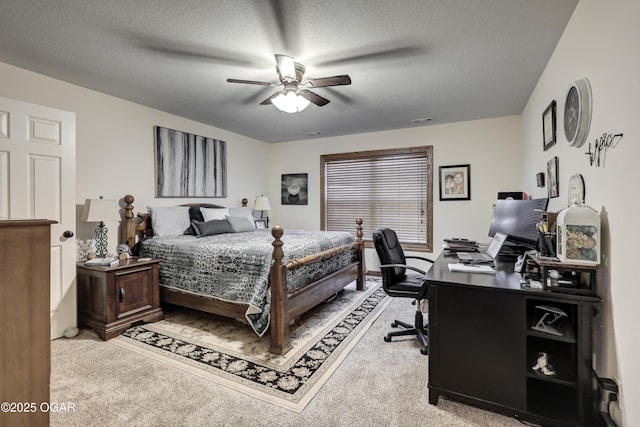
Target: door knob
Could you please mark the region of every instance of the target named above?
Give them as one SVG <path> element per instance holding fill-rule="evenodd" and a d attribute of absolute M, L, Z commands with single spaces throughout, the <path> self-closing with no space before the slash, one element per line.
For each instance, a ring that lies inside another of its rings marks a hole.
<path fill-rule="evenodd" d="M 74 233 L 72 231 L 68 230 L 63 232 L 63 237 L 68 238 L 70 238 L 74 236 Z"/>

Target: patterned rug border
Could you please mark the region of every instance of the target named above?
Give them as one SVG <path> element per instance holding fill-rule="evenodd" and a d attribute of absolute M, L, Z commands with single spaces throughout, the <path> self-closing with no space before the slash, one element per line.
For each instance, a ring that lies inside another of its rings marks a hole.
<path fill-rule="evenodd" d="M 309 348 L 298 356 L 282 372 L 267 363 L 245 359 L 237 355 L 199 345 L 151 330 L 153 324 L 149 324 L 149 328 L 144 324 L 130 328 L 110 341 L 115 344 L 244 393 L 300 413 L 316 394 L 391 301 L 377 281 L 368 281 L 368 285 L 373 287 L 345 313 L 323 330 Z"/>

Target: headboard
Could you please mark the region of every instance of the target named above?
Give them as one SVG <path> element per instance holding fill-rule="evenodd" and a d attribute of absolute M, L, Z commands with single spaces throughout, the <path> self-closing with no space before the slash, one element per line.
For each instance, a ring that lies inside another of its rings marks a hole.
<path fill-rule="evenodd" d="M 153 236 L 152 226 L 149 213 L 145 212 L 139 212 L 134 219 L 133 208 L 134 197 L 131 195 L 125 195 L 123 199 L 125 204 L 124 207 L 124 241 L 132 250 L 138 240 L 144 240 Z M 208 203 L 190 203 L 188 204 L 182 204 L 179 206 L 194 207 L 226 208 L 224 206 Z"/>

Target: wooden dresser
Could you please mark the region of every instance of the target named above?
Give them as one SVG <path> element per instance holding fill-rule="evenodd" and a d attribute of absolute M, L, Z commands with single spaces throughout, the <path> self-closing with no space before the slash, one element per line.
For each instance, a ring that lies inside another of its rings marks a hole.
<path fill-rule="evenodd" d="M 49 426 L 49 412 L 41 410 L 41 403 L 45 409 L 49 401 L 50 361 L 50 225 L 56 221 L 42 220 L 0 220 L 0 379 L 0 403 L 4 405 L 0 414 L 0 425 L 23 426 Z"/>

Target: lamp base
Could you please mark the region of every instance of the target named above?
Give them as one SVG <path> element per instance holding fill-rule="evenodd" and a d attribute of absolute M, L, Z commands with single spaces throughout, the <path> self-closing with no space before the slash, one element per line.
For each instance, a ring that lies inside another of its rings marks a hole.
<path fill-rule="evenodd" d="M 107 257 L 108 253 L 108 229 L 102 221 L 101 221 L 95 231 L 96 233 L 96 240 L 95 238 L 96 244 L 96 257 L 103 258 Z"/>

